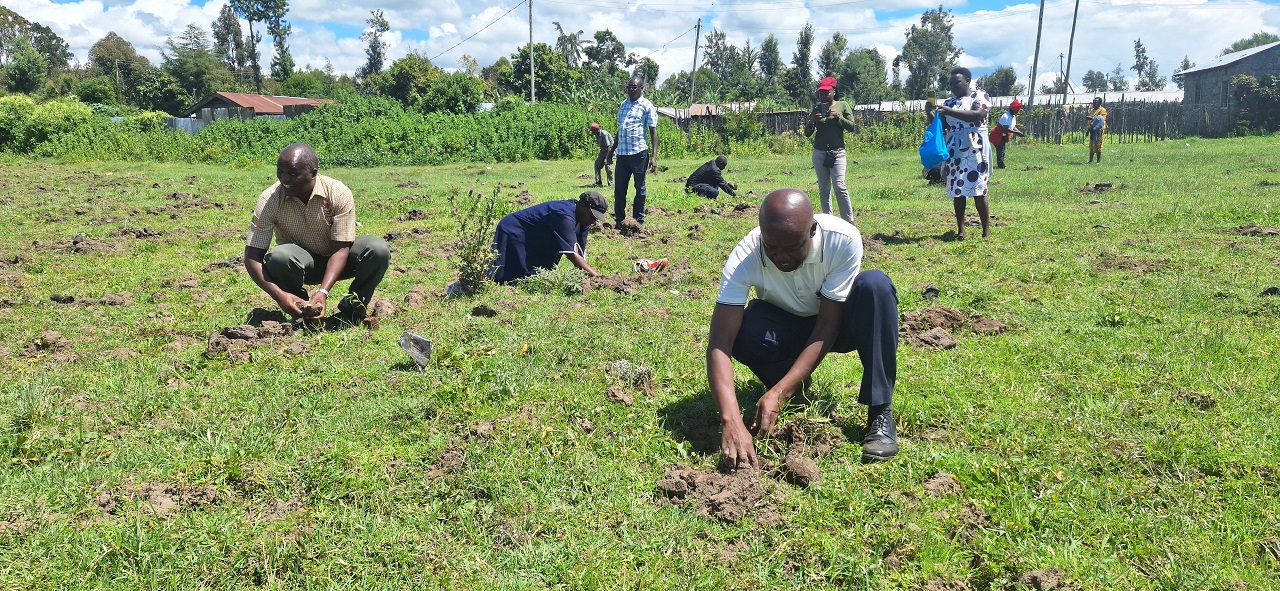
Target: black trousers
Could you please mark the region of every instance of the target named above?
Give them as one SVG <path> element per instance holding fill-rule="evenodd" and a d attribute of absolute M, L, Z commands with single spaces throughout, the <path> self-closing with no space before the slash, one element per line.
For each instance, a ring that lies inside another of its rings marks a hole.
<path fill-rule="evenodd" d="M 875 405 L 890 403 L 896 379 L 896 354 L 898 342 L 898 313 L 896 289 L 887 275 L 877 269 L 860 272 L 855 280 L 849 298 L 843 303 L 841 329 L 830 353 L 858 352 L 863 368 L 863 375 L 858 400 L 860 404 Z M 733 346 L 733 357 L 746 365 L 767 388 L 773 387 L 787 374 L 803 349 L 817 321 L 817 316 L 805 317 L 797 316 L 765 301 L 756 299 L 746 306 L 742 325 Z"/>
<path fill-rule="evenodd" d="M 645 216 L 646 188 L 646 175 L 649 163 L 649 151 L 647 150 L 636 154 L 628 155 L 616 155 L 615 160 L 614 210 L 615 224 L 619 225 L 625 219 L 627 202 L 628 182 L 633 176 L 636 193 L 632 209 L 632 216 L 638 223 L 643 223 Z"/>
<path fill-rule="evenodd" d="M 297 244 L 284 244 L 267 251 L 263 262 L 265 278 L 285 291 L 305 300 L 309 297 L 303 285 L 319 284 L 323 278 L 330 257 L 311 253 Z M 354 278 L 348 291 L 357 296 L 363 304 L 367 305 L 371 302 L 374 291 L 381 282 L 389 266 L 390 258 L 390 247 L 384 239 L 373 236 L 357 236 L 350 250 L 345 268 L 339 279 Z"/>
<path fill-rule="evenodd" d="M 996 154 L 997 158 L 997 168 L 1005 168 L 1005 155 L 1007 147 L 1007 140 L 1006 143 L 1001 144 L 995 147 Z"/>

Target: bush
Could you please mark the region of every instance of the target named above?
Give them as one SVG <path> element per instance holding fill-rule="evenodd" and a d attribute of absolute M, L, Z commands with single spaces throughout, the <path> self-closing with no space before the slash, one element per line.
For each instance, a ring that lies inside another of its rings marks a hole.
<path fill-rule="evenodd" d="M 515 283 L 520 290 L 535 294 L 573 296 L 582 294 L 587 277 L 586 273 L 571 264 L 566 263 L 547 270 L 542 270 L 532 275 L 519 279 Z"/>
<path fill-rule="evenodd" d="M 450 189 L 447 199 L 454 216 L 459 222 L 459 235 L 458 249 L 453 258 L 458 274 L 458 280 L 462 293 L 474 295 L 486 290 L 491 283 L 490 276 L 495 258 L 492 243 L 494 229 L 503 212 L 500 208 L 497 187 L 488 195 L 471 189 L 463 199 L 459 189 Z"/>

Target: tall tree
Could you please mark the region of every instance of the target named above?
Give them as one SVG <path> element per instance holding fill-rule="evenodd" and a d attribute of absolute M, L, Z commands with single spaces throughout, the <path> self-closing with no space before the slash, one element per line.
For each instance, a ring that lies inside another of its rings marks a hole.
<path fill-rule="evenodd" d="M 811 66 L 812 46 L 814 38 L 814 30 L 811 22 L 807 22 L 798 35 L 796 47 L 792 60 L 792 67 L 785 72 L 783 85 L 786 91 L 797 104 L 806 104 L 815 92 Z"/>
<path fill-rule="evenodd" d="M 759 70 L 764 79 L 766 84 L 771 85 L 775 84 L 783 72 L 785 66 L 781 58 L 777 39 L 771 32 L 760 46 Z"/>
<path fill-rule="evenodd" d="M 1042 94 L 1061 94 L 1067 91 L 1067 83 L 1064 74 L 1060 73 L 1055 75 L 1051 83 L 1041 85 L 1038 92 Z"/>
<path fill-rule="evenodd" d="M 907 67 L 909 74 L 905 84 L 905 91 L 908 99 L 923 99 L 933 95 L 943 94 L 947 86 L 950 71 L 963 51 L 954 44 L 951 12 L 944 10 L 941 5 L 937 10 L 928 10 L 922 14 L 919 25 L 913 25 L 906 33 L 906 40 L 900 58 L 901 64 Z"/>
<path fill-rule="evenodd" d="M 217 19 L 212 23 L 213 46 L 215 52 L 224 65 L 230 70 L 238 72 L 244 70 L 247 60 L 247 55 L 241 27 L 238 19 L 230 4 L 224 4 Z"/>
<path fill-rule="evenodd" d="M 276 80 L 282 82 L 288 79 L 296 67 L 287 43 L 287 38 L 291 34 L 292 26 L 280 20 L 268 24 L 268 30 L 273 39 L 274 53 L 271 65 L 271 76 Z"/>
<path fill-rule="evenodd" d="M 1111 73 L 1108 79 L 1111 91 L 1127 91 L 1129 88 L 1129 83 L 1125 75 L 1123 67 L 1118 63 L 1115 68 Z"/>
<path fill-rule="evenodd" d="M 886 77 L 886 61 L 876 49 L 863 47 L 851 51 L 836 68 L 838 86 L 841 90 L 843 100 L 858 104 L 876 103 L 886 99 L 889 93 Z"/>
<path fill-rule="evenodd" d="M 232 79 L 213 51 L 205 31 L 197 23 L 190 23 L 176 41 L 171 38 L 166 40 L 166 49 L 162 51 L 162 67 L 188 95 L 192 102 L 223 87 L 230 85 Z"/>
<path fill-rule="evenodd" d="M 1188 56 L 1184 55 L 1184 58 L 1172 77 L 1179 90 L 1184 89 L 1184 78 L 1180 73 L 1195 67 L 1195 63 L 1190 61 Z"/>
<path fill-rule="evenodd" d="M 658 79 L 660 71 L 659 65 L 649 57 L 645 57 L 639 60 L 633 72 L 639 75 L 648 82 L 655 85 Z"/>
<path fill-rule="evenodd" d="M 821 47 L 818 58 L 818 76 L 823 77 L 830 75 L 835 76 L 843 62 L 848 42 L 846 37 L 839 32 L 834 32 L 832 37 Z"/>
<path fill-rule="evenodd" d="M 722 80 L 730 76 L 731 64 L 735 58 L 736 48 L 727 42 L 725 32 L 714 29 L 704 37 L 703 58 L 703 64 Z"/>
<path fill-rule="evenodd" d="M 46 77 L 47 64 L 45 59 L 31 44 L 25 37 L 18 37 L 10 43 L 8 59 L 3 68 L 5 82 L 11 92 L 31 94 L 39 89 Z"/>
<path fill-rule="evenodd" d="M 1219 56 L 1244 50 L 1276 42 L 1280 42 L 1280 36 L 1271 33 L 1260 31 L 1246 38 L 1237 41 L 1222 50 Z"/>
<path fill-rule="evenodd" d="M 1109 81 L 1106 73 L 1090 69 L 1083 77 L 1083 85 L 1087 92 L 1106 92 L 1109 87 Z"/>
<path fill-rule="evenodd" d="M 72 56 L 67 42 L 57 35 L 49 28 L 39 23 L 29 21 L 10 9 L 0 6 L 0 63 L 6 63 L 16 48 L 13 44 L 20 39 L 25 40 L 43 59 L 47 73 L 57 69 L 66 69 Z"/>
<path fill-rule="evenodd" d="M 596 31 L 594 35 L 594 44 L 584 49 L 587 59 L 587 65 L 599 71 L 603 71 L 612 74 L 616 72 L 626 56 L 625 45 L 608 29 Z"/>
<path fill-rule="evenodd" d="M 975 81 L 974 86 L 984 89 L 991 96 L 1017 96 L 1025 87 L 1017 83 L 1017 74 L 1012 66 L 999 66 L 991 73 Z"/>
<path fill-rule="evenodd" d="M 239 16 L 247 21 L 249 26 L 249 33 L 247 37 L 247 56 L 253 70 L 256 92 L 262 93 L 262 83 L 260 57 L 258 46 L 262 39 L 261 34 L 254 31 L 254 23 L 266 23 L 279 22 L 287 11 L 288 0 L 227 0 L 234 12 Z"/>
<path fill-rule="evenodd" d="M 1167 80 L 1158 74 L 1158 64 L 1148 56 L 1145 48 L 1140 39 L 1135 40 L 1134 49 L 1134 64 L 1130 69 L 1134 71 L 1138 77 L 1135 90 L 1142 91 L 1148 91 L 1163 90 L 1167 84 Z"/>
<path fill-rule="evenodd" d="M 382 35 L 390 30 L 389 23 L 385 17 L 382 10 L 373 10 L 370 17 L 365 21 L 368 26 L 360 38 L 367 42 L 366 52 L 367 62 L 356 71 L 356 77 L 362 80 L 382 71 L 387 45 L 382 39 Z"/>
<path fill-rule="evenodd" d="M 379 93 L 397 99 L 407 107 L 417 107 L 430 86 L 443 78 L 445 72 L 432 64 L 426 56 L 417 52 L 412 52 L 404 57 L 392 62 L 384 76 L 379 77 Z"/>
<path fill-rule="evenodd" d="M 559 22 L 552 21 L 557 31 L 557 38 L 555 48 L 564 58 L 566 63 L 571 67 L 577 68 L 582 63 L 584 55 L 583 51 L 583 47 L 591 43 L 590 39 L 583 39 L 584 31 L 579 30 L 575 33 L 566 33 Z"/>
<path fill-rule="evenodd" d="M 568 95 L 574 88 L 581 76 L 581 71 L 569 67 L 561 55 L 544 43 L 535 43 L 533 47 L 535 53 L 538 57 L 534 64 L 537 81 L 535 88 L 537 101 L 557 100 Z M 525 44 L 511 58 L 511 69 L 498 73 L 498 84 L 512 94 L 519 96 L 523 93 L 527 97 L 530 71 L 529 47 Z"/>

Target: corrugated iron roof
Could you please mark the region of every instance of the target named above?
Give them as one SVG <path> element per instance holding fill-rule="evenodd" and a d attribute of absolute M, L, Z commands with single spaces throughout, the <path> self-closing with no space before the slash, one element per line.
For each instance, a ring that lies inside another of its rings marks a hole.
<path fill-rule="evenodd" d="M 256 115 L 283 115 L 285 106 L 304 105 L 318 105 L 335 102 L 329 99 L 320 99 L 225 92 L 217 92 L 210 95 L 186 111 L 194 114 L 215 98 L 220 97 L 240 107 L 253 108 Z"/>
<path fill-rule="evenodd" d="M 1275 42 L 1263 45 L 1227 54 L 1214 59 L 1202 65 L 1196 66 L 1180 72 L 1176 72 L 1175 75 L 1182 76 L 1186 74 L 1204 71 L 1228 65 L 1245 58 L 1270 49 L 1275 47 L 1280 46 L 1280 42 Z"/>

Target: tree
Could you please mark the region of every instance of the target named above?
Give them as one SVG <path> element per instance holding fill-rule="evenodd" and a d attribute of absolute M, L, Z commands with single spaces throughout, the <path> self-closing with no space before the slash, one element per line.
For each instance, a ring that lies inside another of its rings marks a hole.
<path fill-rule="evenodd" d="M 1222 50 L 1219 56 L 1244 50 L 1276 42 L 1280 42 L 1280 36 L 1270 33 L 1260 31 L 1251 36 L 1237 41 Z"/>
<path fill-rule="evenodd" d="M 1061 94 L 1067 92 L 1067 82 L 1063 74 L 1059 73 L 1054 78 L 1050 84 L 1042 84 L 1039 88 L 1038 92 L 1042 94 Z"/>
<path fill-rule="evenodd" d="M 332 97 L 333 80 L 331 74 L 323 70 L 304 68 L 303 70 L 296 72 L 281 84 L 281 91 L 288 96 L 314 98 L 328 98 Z"/>
<path fill-rule="evenodd" d="M 473 76 L 479 76 L 482 70 L 477 60 L 472 56 L 468 54 L 464 54 L 458 59 L 462 65 L 462 71 L 463 71 Z"/>
<path fill-rule="evenodd" d="M 269 34 L 273 37 L 274 53 L 271 65 L 271 77 L 278 81 L 284 82 L 292 75 L 296 65 L 292 57 L 287 44 L 287 38 L 291 32 L 292 26 L 278 20 L 268 25 Z"/>
<path fill-rule="evenodd" d="M 7 62 L 17 49 L 14 43 L 19 39 L 25 40 L 44 60 L 47 73 L 57 69 L 65 69 L 73 56 L 66 41 L 42 24 L 29 21 L 10 9 L 0 6 L 0 63 Z"/>
<path fill-rule="evenodd" d="M 1000 66 L 990 74 L 977 80 L 973 85 L 986 91 L 990 96 L 1015 96 L 1022 93 L 1018 90 L 1025 90 L 1025 88 L 1017 82 L 1017 74 L 1012 66 Z"/>
<path fill-rule="evenodd" d="M 813 25 L 807 22 L 798 35 L 796 47 L 792 60 L 792 67 L 785 72 L 783 84 L 784 89 L 796 103 L 807 103 L 809 98 L 813 96 L 814 90 L 811 69 L 811 53 L 814 36 Z"/>
<path fill-rule="evenodd" d="M 424 112 L 442 112 L 456 114 L 475 113 L 478 109 L 479 105 L 484 99 L 484 86 L 476 77 L 461 71 L 444 75 L 428 87 L 419 105 Z"/>
<path fill-rule="evenodd" d="M 821 77 L 836 75 L 844 60 L 848 42 L 846 37 L 839 32 L 835 32 L 830 39 L 822 47 L 819 53 L 818 60 L 818 75 Z"/>
<path fill-rule="evenodd" d="M 703 54 L 703 65 L 708 68 L 722 80 L 729 76 L 731 69 L 731 65 L 736 56 L 736 48 L 727 42 L 725 33 L 714 29 L 704 37 Z"/>
<path fill-rule="evenodd" d="M 1140 38 L 1135 40 L 1134 49 L 1135 58 L 1134 64 L 1130 69 L 1134 71 L 1138 77 L 1135 90 L 1144 91 L 1162 90 L 1167 84 L 1166 79 L 1158 74 L 1158 64 L 1148 56 Z"/>
<path fill-rule="evenodd" d="M 646 81 L 656 84 L 660 72 L 659 65 L 649 57 L 645 57 L 640 60 L 634 70 L 634 74 L 638 74 Z"/>
<path fill-rule="evenodd" d="M 908 99 L 922 99 L 945 92 L 948 85 L 949 73 L 964 50 L 955 46 L 952 32 L 951 13 L 940 6 L 937 10 L 929 10 L 922 14 L 919 25 L 913 25 L 906 33 L 906 41 L 899 59 L 901 65 L 906 66 L 909 73 L 904 88 Z"/>
<path fill-rule="evenodd" d="M 367 42 L 366 52 L 367 59 L 366 63 L 357 69 L 356 78 L 362 80 L 382 71 L 387 45 L 382 39 L 382 35 L 390 30 L 389 22 L 385 18 L 382 10 L 373 10 L 370 17 L 366 21 L 368 27 L 360 38 Z"/>
<path fill-rule="evenodd" d="M 760 47 L 760 55 L 758 60 L 759 70 L 767 85 L 772 85 L 776 83 L 778 79 L 782 74 L 785 67 L 780 55 L 777 37 L 770 33 Z"/>
<path fill-rule="evenodd" d="M 836 67 L 838 86 L 841 90 L 843 100 L 858 104 L 874 103 L 884 100 L 888 95 L 885 70 L 886 62 L 876 49 L 863 47 L 850 52 Z"/>
<path fill-rule="evenodd" d="M 1172 77 L 1179 90 L 1184 89 L 1184 78 L 1180 73 L 1195 67 L 1195 63 L 1190 61 L 1189 56 L 1185 56 L 1178 68 L 1174 73 Z"/>
<path fill-rule="evenodd" d="M 45 80 L 47 73 L 47 63 L 44 56 L 39 53 L 25 37 L 19 37 L 11 42 L 8 48 L 9 52 L 9 58 L 3 68 L 6 84 L 11 92 L 30 94 L 38 90 Z"/>
<path fill-rule="evenodd" d="M 1115 68 L 1112 72 L 1108 80 L 1110 85 L 1110 90 L 1114 92 L 1117 91 L 1127 91 L 1129 88 L 1129 83 L 1124 74 L 1124 70 L 1120 64 L 1117 64 Z"/>
<path fill-rule="evenodd" d="M 626 56 L 625 47 L 609 29 L 597 31 L 594 35 L 594 45 L 584 49 L 587 59 L 587 65 L 598 71 L 602 71 L 612 74 L 616 72 Z"/>
<path fill-rule="evenodd" d="M 213 47 L 221 62 L 230 70 L 238 72 L 245 68 L 247 60 L 247 55 L 241 27 L 234 11 L 229 4 L 224 4 L 217 19 L 212 23 Z"/>
<path fill-rule="evenodd" d="M 197 23 L 190 23 L 176 41 L 171 38 L 166 40 L 166 48 L 162 53 L 162 67 L 188 95 L 188 99 L 194 101 L 232 82 L 230 75 L 222 65 L 209 42 L 206 32 Z"/>
<path fill-rule="evenodd" d="M 163 70 L 149 65 L 137 73 L 134 79 L 130 99 L 133 105 L 145 110 L 161 111 L 177 116 L 182 110 L 187 100 L 186 94 L 175 79 Z"/>
<path fill-rule="evenodd" d="M 581 75 L 580 71 L 569 67 L 560 54 L 553 51 L 551 47 L 544 43 L 535 43 L 532 47 L 538 58 L 535 62 L 537 81 L 535 89 L 537 100 L 554 100 L 568 95 L 574 88 Z M 530 68 L 529 47 L 525 44 L 516 54 L 512 54 L 511 69 L 499 73 L 498 84 L 513 95 L 527 94 L 530 85 L 529 80 Z"/>
<path fill-rule="evenodd" d="M 260 60 L 258 45 L 261 40 L 261 35 L 254 32 L 254 23 L 278 23 L 286 13 L 288 0 L 227 0 L 234 12 L 249 23 L 249 32 L 246 43 L 249 62 L 253 70 L 256 91 L 261 93 L 262 87 Z"/>
<path fill-rule="evenodd" d="M 575 33 L 569 34 L 565 32 L 560 23 L 552 21 L 558 33 L 555 47 L 556 51 L 560 53 L 570 67 L 576 68 L 582 63 L 584 55 L 583 50 L 583 46 L 589 45 L 591 41 L 587 39 L 581 39 L 585 32 L 580 30 Z"/>
<path fill-rule="evenodd" d="M 1145 74 L 1152 60 L 1148 56 L 1144 46 L 1139 37 L 1134 44 L 1134 65 L 1129 68 L 1140 78 Z"/>
<path fill-rule="evenodd" d="M 483 68 L 480 73 L 480 79 L 493 88 L 498 86 L 498 82 L 503 72 L 509 72 L 513 69 L 510 60 L 505 56 L 501 56 L 491 65 Z"/>
<path fill-rule="evenodd" d="M 106 76 L 97 76 L 85 80 L 74 87 L 73 93 L 82 103 L 93 104 L 115 105 L 120 104 L 120 94 L 114 80 Z"/>
<path fill-rule="evenodd" d="M 380 85 L 379 90 L 382 95 L 397 99 L 407 107 L 416 107 L 420 103 L 430 87 L 444 77 L 444 71 L 433 65 L 425 55 L 413 51 L 408 55 L 392 63 L 385 75 L 381 76 L 379 80 Z"/>
<path fill-rule="evenodd" d="M 1106 73 L 1090 69 L 1084 76 L 1082 82 L 1086 91 L 1096 93 L 1108 91 L 1109 83 Z"/>

